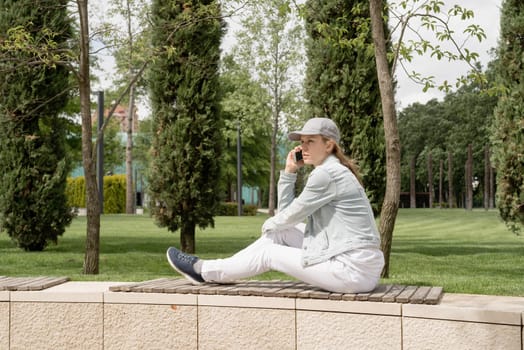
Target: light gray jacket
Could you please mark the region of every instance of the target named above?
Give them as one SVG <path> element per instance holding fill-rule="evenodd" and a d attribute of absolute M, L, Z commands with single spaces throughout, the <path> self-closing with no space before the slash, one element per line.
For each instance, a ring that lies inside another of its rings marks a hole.
<path fill-rule="evenodd" d="M 380 239 L 370 204 L 363 188 L 354 175 L 346 166 L 342 165 L 336 156 L 330 155 L 324 162 L 313 170 L 302 193 L 296 199 L 294 195 L 294 186 L 298 175 L 289 173 L 281 172 L 278 186 L 279 201 L 278 206 L 278 214 L 266 220 L 262 228 L 263 233 L 269 232 L 296 225 L 307 218 L 303 247 L 302 264 L 306 266 L 326 261 L 334 256 L 353 249 L 380 248 Z"/>

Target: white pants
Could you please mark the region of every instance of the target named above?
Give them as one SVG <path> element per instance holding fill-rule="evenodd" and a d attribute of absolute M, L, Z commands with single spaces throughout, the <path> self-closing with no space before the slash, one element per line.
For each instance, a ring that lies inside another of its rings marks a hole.
<path fill-rule="evenodd" d="M 301 264 L 303 235 L 305 225 L 301 224 L 296 227 L 262 235 L 258 240 L 229 258 L 212 260 L 203 260 L 201 275 L 207 282 L 228 283 L 239 279 L 251 277 L 272 270 L 279 271 L 312 285 L 316 286 L 328 291 L 344 293 L 351 293 L 366 292 L 374 289 L 379 281 L 381 271 L 384 264 L 383 255 L 379 249 L 360 249 L 347 252 L 336 256 L 324 262 L 305 267 Z"/>

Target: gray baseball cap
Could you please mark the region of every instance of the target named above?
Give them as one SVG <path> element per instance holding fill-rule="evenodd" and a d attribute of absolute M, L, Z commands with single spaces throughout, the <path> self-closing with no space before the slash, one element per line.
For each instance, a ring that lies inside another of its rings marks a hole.
<path fill-rule="evenodd" d="M 340 139 L 340 133 L 338 128 L 332 120 L 328 118 L 312 118 L 307 121 L 303 127 L 301 131 L 295 131 L 288 134 L 288 138 L 293 141 L 300 141 L 300 137 L 303 135 L 321 135 L 332 139 L 339 143 Z"/>

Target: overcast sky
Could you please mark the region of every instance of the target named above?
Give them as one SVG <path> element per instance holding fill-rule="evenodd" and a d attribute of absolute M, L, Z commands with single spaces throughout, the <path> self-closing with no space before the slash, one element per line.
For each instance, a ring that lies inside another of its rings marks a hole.
<path fill-rule="evenodd" d="M 466 24 L 479 24 L 484 30 L 487 38 L 481 42 L 470 39 L 466 44 L 470 51 L 477 52 L 480 56 L 480 61 L 484 68 L 492 58 L 489 54 L 489 50 L 496 47 L 499 36 L 500 7 L 503 0 L 443 0 L 447 9 L 457 4 L 472 10 L 476 16 Z M 446 80 L 451 84 L 455 83 L 456 78 L 468 72 L 469 68 L 464 62 L 455 62 L 439 61 L 434 58 L 424 57 L 416 57 L 413 61 L 407 64 L 406 69 L 410 71 L 415 71 L 424 76 L 435 76 L 436 84 Z M 433 88 L 427 92 L 422 92 L 422 86 L 418 85 L 411 81 L 399 66 L 396 73 L 397 85 L 396 101 L 398 109 L 402 109 L 415 102 L 424 103 L 433 98 L 442 98 L 445 94 Z M 93 86 L 93 91 L 109 88 L 111 82 L 107 77 L 111 77 L 113 59 L 102 55 L 103 71 L 94 73 L 101 76 L 101 83 Z M 462 21 L 455 21 L 450 23 L 457 34 L 459 45 L 464 41 L 464 37 L 460 35 L 465 26 Z M 150 113 L 146 103 L 142 101 L 139 105 L 139 113 L 141 118 L 145 117 Z M 105 4 L 105 1 L 100 1 L 100 4 Z M 417 28 L 416 22 L 412 26 Z M 106 12 L 102 10 L 97 14 Z"/>
<path fill-rule="evenodd" d="M 473 10 L 475 17 L 467 23 L 471 24 L 479 24 L 484 30 L 487 38 L 480 43 L 476 40 L 469 40 L 466 45 L 470 50 L 477 52 L 480 56 L 480 61 L 485 69 L 488 62 L 494 58 L 489 55 L 490 49 L 496 48 L 499 37 L 500 27 L 500 7 L 503 0 L 444 0 L 447 6 L 457 3 L 464 7 Z M 416 71 L 426 76 L 435 76 L 438 83 L 447 80 L 451 83 L 454 83 L 456 78 L 463 74 L 466 74 L 469 70 L 468 66 L 463 62 L 456 62 L 438 61 L 434 58 L 422 57 L 417 57 L 408 67 L 408 71 Z M 424 103 L 433 98 L 442 98 L 445 94 L 436 89 L 432 89 L 424 93 L 421 86 L 413 83 L 399 67 L 397 70 L 397 107 L 401 109 L 415 102 Z M 461 30 L 456 29 L 457 34 L 460 34 Z M 460 25 L 460 21 L 453 22 Z M 461 29 L 464 29 L 463 22 Z M 463 42 L 463 38 L 458 42 Z"/>

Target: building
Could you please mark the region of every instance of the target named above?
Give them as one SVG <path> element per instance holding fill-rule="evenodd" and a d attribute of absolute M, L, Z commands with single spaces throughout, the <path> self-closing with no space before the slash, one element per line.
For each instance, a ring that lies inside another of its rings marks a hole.
<path fill-rule="evenodd" d="M 123 133 L 127 133 L 128 121 L 128 110 L 127 106 L 121 105 L 119 104 L 114 111 L 110 119 L 110 123 L 116 123 L 119 127 L 119 131 Z M 139 131 L 138 109 L 135 105 L 133 117 L 132 132 L 135 133 Z M 97 125 L 98 115 L 98 111 L 94 111 L 91 118 L 93 127 Z M 111 108 L 106 108 L 104 111 L 104 118 L 106 119 L 109 113 Z"/>

